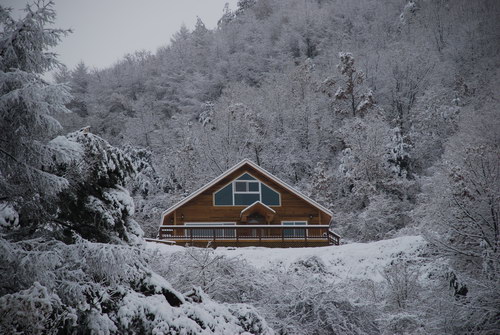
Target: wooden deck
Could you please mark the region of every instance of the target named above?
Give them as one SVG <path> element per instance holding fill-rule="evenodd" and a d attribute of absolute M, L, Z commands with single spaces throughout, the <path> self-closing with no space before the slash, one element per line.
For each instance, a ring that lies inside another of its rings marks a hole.
<path fill-rule="evenodd" d="M 328 225 L 297 225 L 293 226 L 271 225 L 229 225 L 225 226 L 213 225 L 186 226 L 172 225 L 165 225 L 160 227 L 160 234 L 158 242 L 173 243 L 184 246 L 207 247 L 207 246 L 215 248 L 220 246 L 229 247 L 245 247 L 249 246 L 278 247 L 284 248 L 291 247 L 315 247 L 333 245 L 339 245 L 340 236 L 330 231 Z"/>

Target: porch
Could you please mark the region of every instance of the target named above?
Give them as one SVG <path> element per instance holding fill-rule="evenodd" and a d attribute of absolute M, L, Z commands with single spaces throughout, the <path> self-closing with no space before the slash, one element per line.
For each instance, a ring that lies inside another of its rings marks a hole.
<path fill-rule="evenodd" d="M 215 248 L 219 246 L 230 247 L 261 246 L 264 247 L 309 247 L 335 245 L 339 245 L 340 236 L 329 230 L 329 225 L 295 225 L 291 226 L 283 225 L 226 225 L 194 224 L 189 226 L 183 225 L 164 225 L 160 226 L 159 239 L 164 241 L 174 242 L 179 245 L 202 247 L 210 246 Z"/>

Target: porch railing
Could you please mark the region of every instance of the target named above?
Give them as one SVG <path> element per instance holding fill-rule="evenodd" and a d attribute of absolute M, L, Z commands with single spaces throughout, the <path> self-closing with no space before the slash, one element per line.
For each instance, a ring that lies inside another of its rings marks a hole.
<path fill-rule="evenodd" d="M 217 241 L 260 241 L 303 241 L 307 244 L 308 241 L 327 241 L 331 245 L 339 245 L 340 240 L 340 236 L 329 230 L 329 225 L 296 225 L 292 226 L 288 225 L 204 225 L 191 225 L 187 226 L 181 225 L 160 225 L 159 238 L 166 240 L 173 240 L 183 242 L 206 240 Z"/>

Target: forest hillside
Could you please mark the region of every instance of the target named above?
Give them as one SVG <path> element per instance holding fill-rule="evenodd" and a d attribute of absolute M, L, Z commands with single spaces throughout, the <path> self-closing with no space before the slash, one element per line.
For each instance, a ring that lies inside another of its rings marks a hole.
<path fill-rule="evenodd" d="M 56 15 L 53 2 L 41 0 L 27 5 L 23 17 L 17 18 L 10 9 L 0 6 L 0 333 L 39 334 L 122 333 L 187 334 L 497 334 L 500 329 L 500 115 L 498 96 L 500 85 L 500 2 L 495 0 L 240 0 L 233 11 L 227 6 L 215 29 L 208 29 L 199 18 L 193 30 L 182 27 L 154 53 L 138 51 L 103 69 L 91 69 L 83 62 L 71 69 L 60 63 L 52 50 L 70 31 L 53 27 Z M 257 249 L 225 250 L 150 246 L 143 237 L 156 237 L 161 212 L 246 157 L 334 212 L 331 228 L 341 235 L 343 246 L 290 251 Z M 43 78 L 50 70 L 55 72 L 54 82 Z M 255 258 L 270 259 L 272 265 L 255 262 Z"/>
<path fill-rule="evenodd" d="M 93 70 L 81 63 L 74 69 L 59 71 L 57 80 L 70 86 L 74 99 L 66 106 L 74 112 L 59 117 L 67 132 L 90 124 L 92 132 L 128 150 L 138 161 L 140 175 L 130 187 L 136 203 L 138 217 L 148 235 L 154 238 L 160 212 L 244 158 L 249 158 L 291 185 L 312 196 L 335 212 L 335 226 L 344 237 L 366 241 L 391 237 L 399 229 L 423 225 L 418 209 L 430 196 L 427 184 L 444 187 L 449 183 L 438 174 L 448 175 L 462 167 L 451 155 L 462 155 L 480 144 L 470 138 L 477 129 L 486 126 L 493 133 L 498 127 L 497 96 L 499 84 L 499 5 L 497 1 L 405 1 L 395 0 L 311 1 L 241 0 L 236 11 L 226 10 L 216 29 L 208 30 L 200 19 L 192 31 L 183 27 L 155 53 L 137 52 L 105 70 Z M 453 150 L 454 143 L 463 143 L 458 153 Z"/>

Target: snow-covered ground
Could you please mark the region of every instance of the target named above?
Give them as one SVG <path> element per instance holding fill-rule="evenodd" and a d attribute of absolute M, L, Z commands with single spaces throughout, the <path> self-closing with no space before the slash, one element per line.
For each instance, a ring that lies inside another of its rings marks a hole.
<path fill-rule="evenodd" d="M 227 257 L 244 259 L 250 264 L 261 270 L 271 270 L 277 267 L 283 267 L 287 268 L 299 261 L 317 257 L 323 262 L 327 270 L 335 280 L 356 279 L 370 279 L 377 282 L 383 281 L 381 270 L 398 258 L 417 260 L 426 242 L 422 236 L 404 236 L 392 239 L 368 243 L 355 243 L 338 246 L 307 248 L 270 248 L 256 247 L 234 248 L 217 248 L 214 252 L 219 255 L 223 255 Z M 180 246 L 171 246 L 148 241 L 147 247 L 153 250 L 158 250 L 163 253 L 173 253 L 186 249 Z"/>

